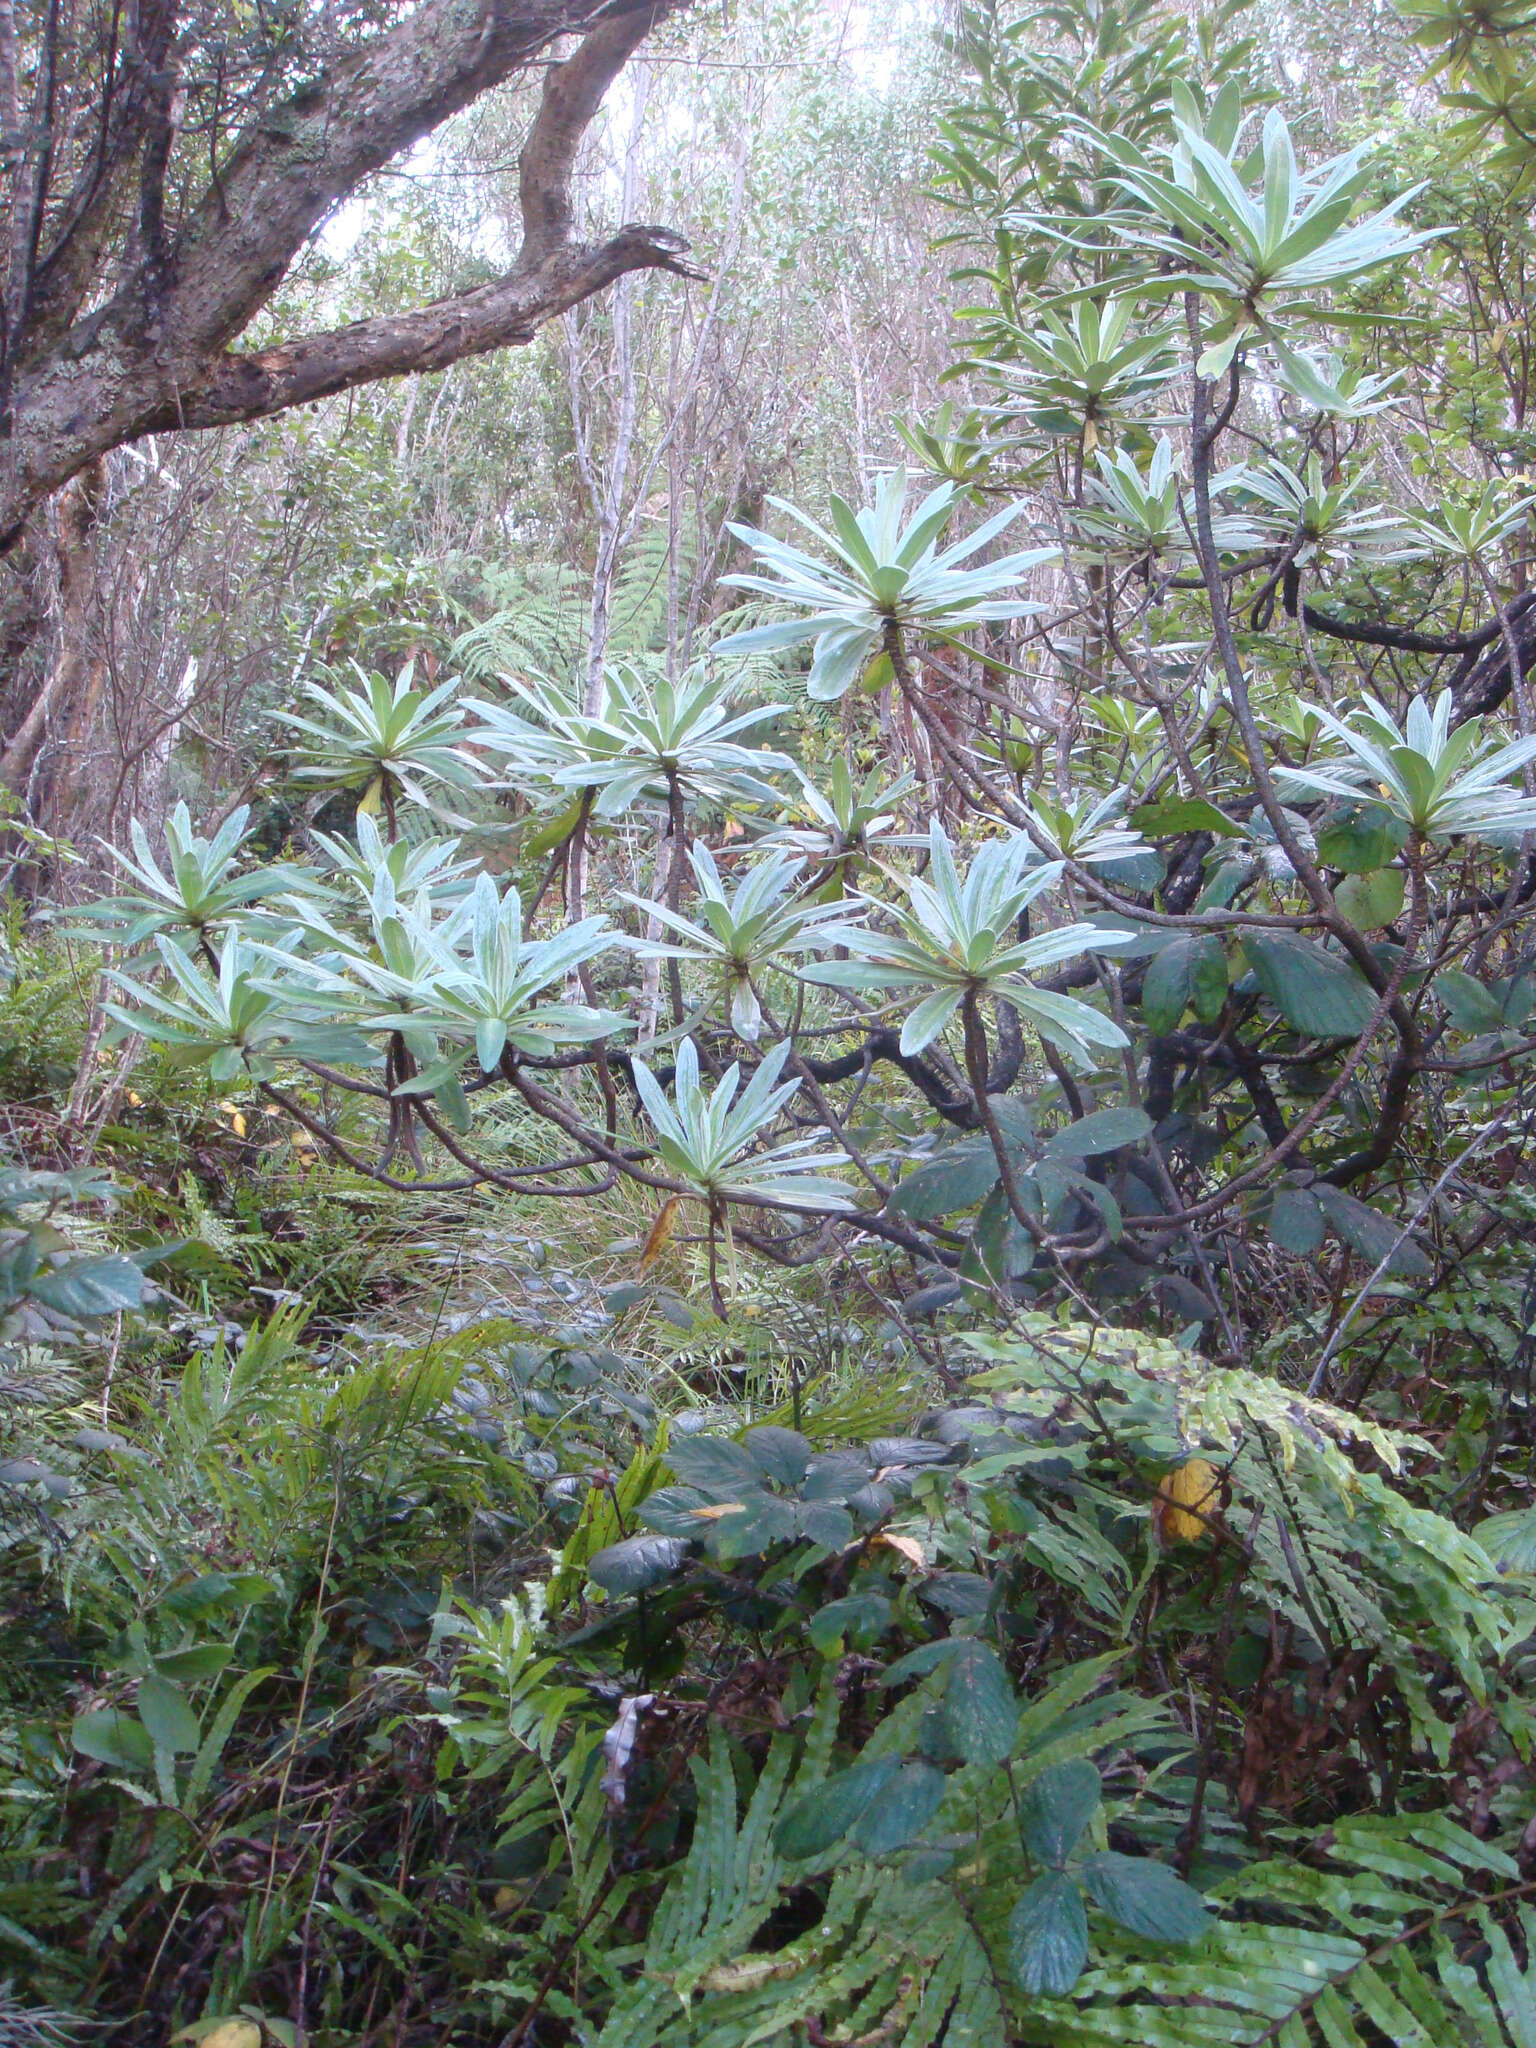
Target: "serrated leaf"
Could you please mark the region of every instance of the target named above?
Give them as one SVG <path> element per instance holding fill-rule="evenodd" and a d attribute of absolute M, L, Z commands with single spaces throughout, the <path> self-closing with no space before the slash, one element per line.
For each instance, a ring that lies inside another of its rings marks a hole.
<path fill-rule="evenodd" d="M 1290 1026 L 1304 1035 L 1323 1038 L 1359 1036 L 1375 1013 L 1376 998 L 1370 987 L 1349 965 L 1317 943 L 1292 933 L 1244 934 L 1243 946 L 1260 988 Z"/>
<path fill-rule="evenodd" d="M 698 1436 L 679 1439 L 668 1447 L 666 1461 L 680 1480 L 690 1486 L 701 1488 L 718 1498 L 757 1488 L 761 1483 L 761 1469 L 751 1453 L 733 1439 L 713 1436 Z"/>
<path fill-rule="evenodd" d="M 1350 806 L 1342 808 L 1318 833 L 1317 856 L 1320 863 L 1350 875 L 1364 874 L 1383 867 L 1406 845 L 1407 832 L 1403 822 L 1380 806 Z"/>
<path fill-rule="evenodd" d="M 936 1155 L 902 1178 L 889 1203 L 889 1213 L 910 1221 L 923 1222 L 973 1206 L 984 1198 L 999 1179 L 996 1157 L 989 1142 L 967 1141 L 946 1146 Z"/>
<path fill-rule="evenodd" d="M 613 1597 L 627 1597 L 649 1589 L 668 1580 L 685 1560 L 689 1551 L 688 1541 L 681 1537 L 650 1533 L 634 1536 L 600 1550 L 591 1557 L 586 1566 L 587 1577 Z"/>
<path fill-rule="evenodd" d="M 1019 1710 L 1012 1684 L 997 1654 L 988 1645 L 969 1637 L 957 1641 L 950 1660 L 943 1701 L 945 1725 L 956 1752 L 967 1762 L 999 1764 L 1010 1756 L 1017 1733 Z"/>
<path fill-rule="evenodd" d="M 1086 1965 L 1088 1954 L 1087 1919 L 1079 1886 L 1062 1872 L 1053 1871 L 1035 1881 L 1019 1899 L 1008 1921 L 1008 1955 L 1010 1966 L 1026 1995 L 1060 1997 L 1071 1992 Z"/>
<path fill-rule="evenodd" d="M 906 1846 L 920 1835 L 938 1810 L 945 1788 L 945 1775 L 925 1760 L 905 1762 L 892 1780 L 875 1794 L 855 1823 L 849 1837 L 854 1846 L 871 1855 L 886 1854 Z"/>
<path fill-rule="evenodd" d="M 807 1541 L 830 1551 L 840 1551 L 852 1543 L 854 1536 L 854 1520 L 843 1505 L 825 1501 L 801 1503 L 795 1512 L 796 1532 Z"/>
<path fill-rule="evenodd" d="M 635 1511 L 646 1528 L 663 1535 L 697 1539 L 705 1531 L 707 1515 L 718 1515 L 720 1508 L 700 1489 L 681 1486 L 665 1486 L 651 1492 Z"/>
<path fill-rule="evenodd" d="M 1100 1774 L 1091 1761 L 1078 1757 L 1048 1768 L 1033 1780 L 1024 1794 L 1019 1814 L 1022 1837 L 1031 1855 L 1038 1861 L 1059 1869 L 1066 1864 L 1103 1797 Z"/>
<path fill-rule="evenodd" d="M 774 1425 L 761 1425 L 747 1430 L 741 1444 L 755 1462 L 761 1473 L 774 1483 L 789 1488 L 798 1487 L 805 1477 L 812 1453 L 811 1443 L 797 1431 Z"/>
<path fill-rule="evenodd" d="M 848 1834 L 877 1794 L 893 1781 L 900 1767 L 900 1758 L 888 1756 L 856 1765 L 829 1778 L 792 1806 L 783 1816 L 774 1830 L 774 1843 L 780 1855 L 787 1861 L 800 1861 L 823 1854 Z"/>
<path fill-rule="evenodd" d="M 840 1657 L 848 1647 L 868 1652 L 891 1624 L 892 1604 L 887 1596 L 870 1592 L 850 1595 L 828 1603 L 809 1618 L 806 1627 L 813 1646 L 822 1657 Z"/>
<path fill-rule="evenodd" d="M 1200 1894 L 1164 1865 L 1151 1859 L 1104 1852 L 1089 1859 L 1083 1867 L 1083 1878 L 1092 1900 L 1130 1933 L 1155 1941 L 1190 1942 L 1203 1937 L 1211 1920 Z"/>
<path fill-rule="evenodd" d="M 1409 1235 L 1399 1240 L 1399 1227 L 1370 1206 L 1323 1182 L 1314 1191 L 1327 1218 L 1351 1248 L 1374 1265 L 1387 1258 L 1386 1273 L 1425 1276 L 1432 1271 L 1431 1262 Z"/>
<path fill-rule="evenodd" d="M 1150 1134 L 1153 1124 L 1145 1111 L 1129 1106 L 1119 1106 L 1093 1112 L 1052 1134 L 1043 1148 L 1047 1157 L 1072 1158 L 1098 1156 L 1142 1140 Z"/>
<path fill-rule="evenodd" d="M 1348 875 L 1337 887 L 1335 899 L 1341 912 L 1361 931 L 1377 930 L 1395 922 L 1403 908 L 1406 891 L 1406 879 L 1401 868 L 1381 868 L 1372 871 Z"/>
<path fill-rule="evenodd" d="M 1305 1189 L 1283 1188 L 1274 1196 L 1269 1219 L 1270 1236 L 1281 1249 L 1294 1254 L 1309 1255 L 1317 1250 L 1323 1241 L 1326 1220 L 1316 1195 Z"/>
<path fill-rule="evenodd" d="M 713 1524 L 708 1540 L 711 1551 L 723 1561 L 755 1556 L 777 1543 L 793 1541 L 799 1530 L 798 1513 L 794 1503 L 760 1488 L 745 1495 L 738 1511 L 723 1516 Z"/>
<path fill-rule="evenodd" d="M 79 1257 L 37 1272 L 26 1286 L 27 1294 L 48 1308 L 72 1318 L 98 1317 L 139 1306 L 143 1296 L 144 1276 L 137 1264 L 126 1257 L 110 1254 L 97 1257 Z"/>
<path fill-rule="evenodd" d="M 1462 970 L 1445 969 L 1435 978 L 1433 986 L 1435 994 L 1444 1004 L 1456 1029 L 1465 1033 L 1476 1034 L 1497 1032 L 1505 1027 L 1506 1021 L 1503 1005 L 1495 993 Z"/>

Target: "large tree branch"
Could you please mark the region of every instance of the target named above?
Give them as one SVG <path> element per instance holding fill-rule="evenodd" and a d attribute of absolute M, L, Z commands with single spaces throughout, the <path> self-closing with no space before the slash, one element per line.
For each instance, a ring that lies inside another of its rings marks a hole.
<path fill-rule="evenodd" d="M 681 259 L 688 244 L 679 236 L 661 227 L 630 225 L 602 245 L 557 250 L 532 272 L 519 268 L 493 284 L 398 315 L 379 316 L 252 354 L 221 356 L 195 388 L 169 399 L 145 431 L 212 428 L 259 418 L 385 377 L 438 370 L 469 356 L 528 342 L 540 325 L 632 270 L 649 267 L 696 275 Z"/>
<path fill-rule="evenodd" d="M 1437 634 L 1380 623 L 1343 619 L 1321 611 L 1309 601 L 1301 607 L 1307 627 L 1344 642 L 1436 656 L 1476 653 L 1491 645 L 1502 632 L 1502 618 L 1470 632 Z M 1527 597 L 1508 609 L 1511 618 L 1535 600 Z"/>
<path fill-rule="evenodd" d="M 567 185 L 573 152 L 603 93 L 648 31 L 682 4 L 680 0 L 429 0 L 393 30 L 332 69 L 313 89 L 265 115 L 242 136 L 191 220 L 174 255 L 174 294 L 183 307 L 181 343 L 200 353 L 223 349 L 245 327 L 336 201 L 457 112 L 526 65 L 562 33 L 587 31 L 573 57 L 551 68 L 528 148 L 549 158 L 548 175 L 532 174 L 552 232 L 540 221 L 539 255 L 566 237 L 571 200 L 552 197 L 555 187 Z"/>
<path fill-rule="evenodd" d="M 647 32 L 685 0 L 428 0 L 413 15 L 244 135 L 182 234 L 157 263 L 141 260 L 118 294 L 84 317 L 38 358 L 27 360 L 14 392 L 9 437 L 0 432 L 0 549 L 12 544 L 31 509 L 99 454 L 152 432 L 238 423 L 388 376 L 441 368 L 463 357 L 528 340 L 539 326 L 632 269 L 665 268 L 686 274 L 684 240 L 665 229 L 627 224 L 601 244 L 576 243 L 571 182 L 577 149 L 605 92 Z M 338 198 L 420 136 L 519 67 L 555 36 L 583 25 L 587 31 L 569 57 L 550 66 L 520 166 L 524 237 L 514 268 L 498 282 L 435 304 L 242 355 L 228 345 L 271 294 L 304 241 Z M 151 202 L 150 241 L 159 222 Z"/>

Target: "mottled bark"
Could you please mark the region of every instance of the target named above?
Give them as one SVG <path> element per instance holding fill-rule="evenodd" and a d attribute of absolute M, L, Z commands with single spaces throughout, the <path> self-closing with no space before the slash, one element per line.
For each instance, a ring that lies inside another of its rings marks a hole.
<path fill-rule="evenodd" d="M 33 766 L 50 731 L 66 719 L 79 726 L 99 699 L 102 679 L 100 662 L 90 654 L 87 621 L 95 558 L 93 540 L 106 465 L 98 458 L 72 479 L 58 497 L 54 545 L 59 582 L 54 653 L 42 685 L 18 729 L 0 753 L 0 785 L 20 795 L 27 787 Z"/>
<path fill-rule="evenodd" d="M 597 244 L 575 239 L 571 173 L 579 143 L 609 85 L 648 32 L 683 0 L 427 0 L 392 30 L 342 58 L 304 89 L 250 121 L 174 229 L 165 221 L 164 177 L 180 116 L 174 4 L 138 8 L 138 40 L 126 56 L 101 124 L 100 143 L 73 192 L 51 202 L 49 239 L 40 226 L 51 158 L 45 106 L 36 99 L 23 122 L 27 140 L 8 164 L 10 235 L 0 356 L 0 546 L 11 545 L 38 504 L 110 448 L 162 430 L 212 428 L 261 417 L 387 376 L 440 369 L 466 356 L 528 341 L 541 324 L 636 268 L 684 269 L 685 243 L 667 229 L 627 223 Z M 245 353 L 233 346 L 332 207 L 367 177 L 493 86 L 526 68 L 567 33 L 581 34 L 573 53 L 547 69 L 543 97 L 521 160 L 522 247 L 507 275 L 471 293 Z M 114 236 L 122 259 L 103 275 Z"/>

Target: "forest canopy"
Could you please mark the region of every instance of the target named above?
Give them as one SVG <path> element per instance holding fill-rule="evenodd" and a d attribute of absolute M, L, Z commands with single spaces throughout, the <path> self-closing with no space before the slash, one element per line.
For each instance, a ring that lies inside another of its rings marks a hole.
<path fill-rule="evenodd" d="M 0 815 L 0 1531 L 7 1657 L 0 1683 L 0 2042 L 667 2048 L 987 2043 L 1519 2048 L 1536 2041 L 1536 1802 L 1531 1749 L 1536 979 L 1536 607 L 1532 601 L 1536 28 L 1517 7 L 1070 0 L 1047 6 L 566 6 L 11 13 L 0 0 L 0 146 L 5 150 Z"/>

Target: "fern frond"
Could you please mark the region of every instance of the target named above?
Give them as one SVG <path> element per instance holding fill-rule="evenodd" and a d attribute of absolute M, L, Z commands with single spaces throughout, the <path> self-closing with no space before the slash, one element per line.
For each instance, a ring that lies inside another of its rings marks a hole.
<path fill-rule="evenodd" d="M 1340 1822 L 1319 1863 L 1282 1858 L 1260 1863 L 1214 1889 L 1231 1913 L 1193 1955 L 1114 1960 L 1082 1977 L 1072 1998 L 1031 2020 L 1027 2040 L 1054 2048 L 1103 2048 L 1133 2041 L 1143 2048 L 1460 2048 L 1536 2048 L 1536 1881 L 1522 1881 L 1513 1862 L 1439 1814 L 1395 1820 L 1367 1817 Z"/>

